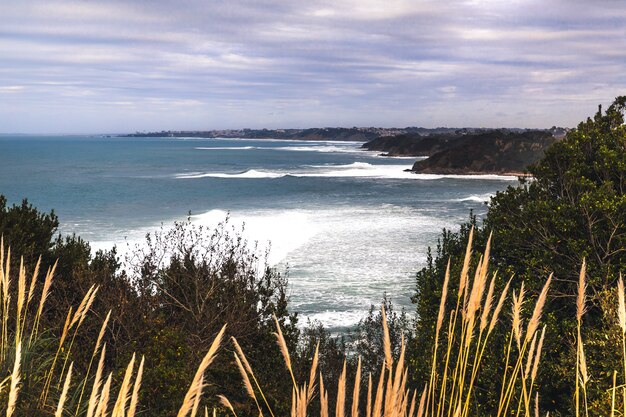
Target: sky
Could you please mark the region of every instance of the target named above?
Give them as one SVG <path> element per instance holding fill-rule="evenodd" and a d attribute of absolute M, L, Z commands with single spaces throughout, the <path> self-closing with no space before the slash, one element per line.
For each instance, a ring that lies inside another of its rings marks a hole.
<path fill-rule="evenodd" d="M 572 127 L 596 111 L 598 104 L 609 105 L 616 96 L 626 94 L 626 3 L 621 0 L 317 0 L 135 0 L 131 1 L 1 0 L 0 5 L 0 133 L 116 133 L 140 131 L 225 129 L 230 128 L 298 128 L 332 126 L 431 127 Z"/>

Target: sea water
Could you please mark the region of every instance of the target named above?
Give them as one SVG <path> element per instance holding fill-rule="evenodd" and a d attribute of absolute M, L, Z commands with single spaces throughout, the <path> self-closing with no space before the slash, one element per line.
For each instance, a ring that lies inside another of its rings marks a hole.
<path fill-rule="evenodd" d="M 0 192 L 13 204 L 25 198 L 42 211 L 54 209 L 60 220 L 62 233 L 76 233 L 90 242 L 93 248 L 128 247 L 128 242 L 141 242 L 146 233 L 187 217 L 191 211 L 193 223 L 213 226 L 229 215 L 232 224 L 245 224 L 245 238 L 257 243 L 260 251 L 270 248 L 269 262 L 281 271 L 288 270 L 290 309 L 300 313 L 302 324 L 309 319 L 318 320 L 336 332 L 354 326 L 366 313 L 370 306 L 379 304 L 385 293 L 397 306 L 412 310 L 410 298 L 414 291 L 416 271 L 424 266 L 428 246 L 435 246 L 443 227 L 455 229 L 468 218 L 470 210 L 481 217 L 486 211 L 485 202 L 497 191 L 516 184 L 514 177 L 413 174 L 406 171 L 417 158 L 390 158 L 359 149 L 362 143 L 348 142 L 178 138 L 138 138 L 79 136 L 6 136 L 0 136 Z"/>

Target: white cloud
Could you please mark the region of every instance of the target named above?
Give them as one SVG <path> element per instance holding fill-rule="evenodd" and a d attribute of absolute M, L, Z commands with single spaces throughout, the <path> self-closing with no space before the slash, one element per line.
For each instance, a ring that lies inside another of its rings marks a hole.
<path fill-rule="evenodd" d="M 10 86 L 0 86 L 0 92 L 4 92 L 9 93 L 18 92 L 24 90 L 24 86 L 18 85 L 12 85 Z"/>
<path fill-rule="evenodd" d="M 605 103 L 626 90 L 626 8 L 614 1 L 550 0 L 452 0 L 445 2 L 430 0 L 276 0 L 212 2 L 201 0 L 157 0 L 152 2 L 43 0 L 0 2 L 0 94 L 13 94 L 12 105 L 0 104 L 0 126 L 7 130 L 72 131 L 100 131 L 118 123 L 120 129 L 158 130 L 172 128 L 275 127 L 330 125 L 442 125 L 503 126 L 573 125 L 600 101 Z M 106 125 L 90 115 L 106 113 Z M 498 108 L 512 108 L 498 113 L 490 103 L 499 103 Z M 445 110 L 454 104 L 456 113 Z"/>

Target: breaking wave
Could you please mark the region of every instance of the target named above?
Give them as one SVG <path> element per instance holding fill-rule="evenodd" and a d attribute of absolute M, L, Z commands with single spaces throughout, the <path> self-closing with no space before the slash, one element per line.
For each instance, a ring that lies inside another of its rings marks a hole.
<path fill-rule="evenodd" d="M 305 170 L 280 171 L 264 171 L 252 169 L 241 172 L 194 172 L 177 174 L 173 177 L 180 179 L 214 178 L 241 179 L 273 179 L 287 177 L 317 177 L 340 178 L 344 177 L 355 178 L 405 179 L 410 180 L 435 180 L 448 178 L 453 179 L 468 179 L 510 181 L 517 181 L 517 176 L 489 175 L 449 175 L 427 174 L 418 174 L 407 171 L 413 166 L 409 165 L 391 165 L 373 164 L 362 162 L 356 162 L 345 165 L 308 165 Z M 482 198 L 482 196 L 470 196 L 477 198 Z"/>

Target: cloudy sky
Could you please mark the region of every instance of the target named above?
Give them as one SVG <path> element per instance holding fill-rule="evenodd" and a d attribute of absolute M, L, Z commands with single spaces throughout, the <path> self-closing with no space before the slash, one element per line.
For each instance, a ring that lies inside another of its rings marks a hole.
<path fill-rule="evenodd" d="M 82 0 L 1 0 L 0 5 L 0 132 L 126 132 L 135 130 L 305 127 L 326 126 L 442 126 L 529 127 L 572 126 L 618 95 L 626 94 L 626 4 L 620 0 L 259 0 Z"/>

